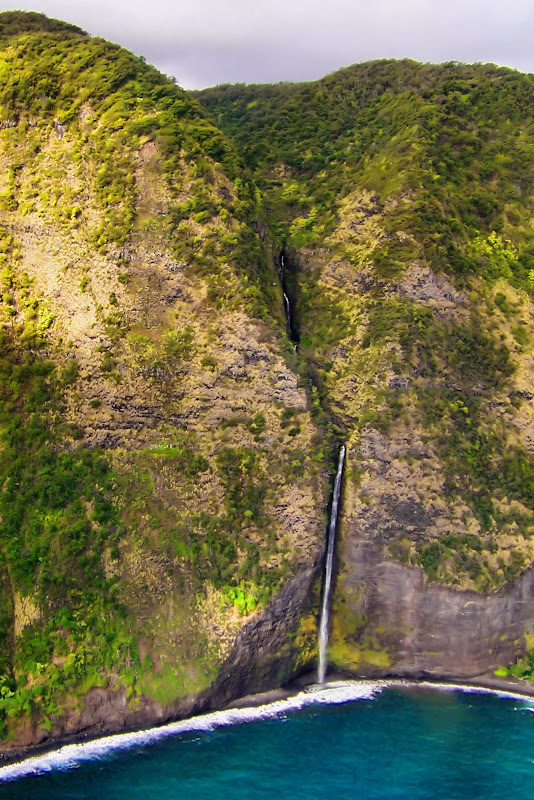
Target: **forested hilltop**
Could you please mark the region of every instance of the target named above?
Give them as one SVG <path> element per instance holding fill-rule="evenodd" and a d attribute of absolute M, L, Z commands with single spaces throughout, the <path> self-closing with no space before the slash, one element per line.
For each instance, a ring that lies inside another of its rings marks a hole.
<path fill-rule="evenodd" d="M 507 585 L 531 565 L 534 555 L 534 395 L 532 386 L 534 263 L 533 200 L 534 158 L 534 77 L 491 65 L 423 65 L 407 60 L 357 64 L 313 83 L 218 87 L 196 93 L 215 123 L 234 140 L 260 188 L 273 234 L 285 251 L 300 333 L 300 357 L 312 365 L 320 399 L 349 447 L 332 657 L 338 664 L 363 670 L 384 669 L 395 665 L 400 636 L 373 613 L 372 590 L 354 570 L 355 552 L 362 559 L 363 542 L 375 553 L 377 563 L 385 558 L 423 568 L 429 589 L 434 583 L 487 594 Z M 487 634 L 483 650 L 489 663 L 511 656 L 495 651 L 494 633 Z M 519 651 L 525 644 L 518 634 L 504 633 Z M 524 661 L 514 672 L 531 672 Z M 374 566 L 365 580 L 377 581 Z M 403 625 L 401 614 L 391 624 Z"/>
<path fill-rule="evenodd" d="M 207 120 L 200 106 L 176 85 L 127 51 L 39 14 L 0 14 L 0 738 L 8 749 L 83 730 L 93 732 L 153 722 L 220 703 L 288 675 L 315 656 L 314 619 L 299 623 L 314 601 L 312 586 L 323 543 L 327 475 L 322 413 L 309 403 L 305 384 L 288 365 L 293 351 L 285 336 L 282 298 L 257 190 L 245 173 L 233 144 Z M 283 591 L 283 619 L 270 601 Z"/>

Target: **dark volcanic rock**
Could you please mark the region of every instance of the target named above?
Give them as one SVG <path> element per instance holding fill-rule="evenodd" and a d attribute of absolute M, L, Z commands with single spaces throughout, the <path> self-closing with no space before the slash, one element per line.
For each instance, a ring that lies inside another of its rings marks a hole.
<path fill-rule="evenodd" d="M 253 693 L 261 692 L 281 686 L 293 677 L 295 660 L 297 655 L 296 649 L 292 642 L 291 633 L 295 631 L 301 615 L 310 609 L 312 598 L 312 586 L 317 573 L 318 566 L 317 561 L 314 566 L 302 569 L 295 578 L 290 581 L 261 616 L 254 620 L 238 634 L 236 642 L 225 666 L 221 669 L 220 676 L 210 692 L 210 704 L 219 707 L 227 704 L 233 699 Z"/>
<path fill-rule="evenodd" d="M 343 594 L 346 599 L 349 614 L 363 623 L 346 641 L 356 649 L 365 647 L 371 637 L 377 650 L 386 652 L 390 662 L 387 667 L 365 662 L 364 656 L 357 670 L 365 675 L 388 674 L 416 677 L 430 676 L 459 679 L 472 677 L 512 662 L 524 648 L 523 635 L 534 628 L 534 569 L 530 568 L 512 584 L 485 597 L 474 591 L 456 589 L 429 582 L 421 568 L 402 564 L 385 557 L 385 550 L 379 544 L 354 536 L 347 536 L 342 544 L 343 572 Z"/>

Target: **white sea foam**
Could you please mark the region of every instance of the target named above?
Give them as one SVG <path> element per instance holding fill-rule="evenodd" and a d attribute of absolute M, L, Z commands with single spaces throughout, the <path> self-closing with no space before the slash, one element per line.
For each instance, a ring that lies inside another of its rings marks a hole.
<path fill-rule="evenodd" d="M 507 699 L 525 701 L 534 704 L 534 697 L 522 693 L 499 689 L 474 685 L 440 683 L 428 681 L 406 681 L 389 681 L 388 685 L 392 686 L 399 685 L 410 688 L 427 688 L 442 691 L 460 691 L 467 694 L 477 694 L 492 695 Z"/>
<path fill-rule="evenodd" d="M 131 733 L 116 734 L 87 742 L 63 746 L 57 750 L 29 758 L 17 763 L 0 768 L 0 783 L 35 774 L 40 774 L 55 770 L 75 769 L 81 762 L 105 758 L 110 752 L 148 745 L 165 738 L 190 732 L 208 732 L 220 727 L 246 723 L 280 716 L 314 704 L 340 704 L 361 700 L 371 700 L 384 689 L 399 687 L 412 689 L 423 688 L 441 691 L 460 691 L 464 693 L 487 694 L 530 703 L 518 710 L 534 711 L 534 698 L 520 693 L 481 686 L 424 681 L 390 680 L 372 681 L 343 681 L 312 685 L 296 695 L 259 706 L 239 708 L 213 712 L 158 727 Z"/>
<path fill-rule="evenodd" d="M 316 704 L 338 704 L 365 699 L 371 699 L 387 684 L 383 682 L 357 681 L 346 681 L 312 687 L 291 697 L 255 707 L 238 708 L 214 712 L 142 731 L 113 735 L 87 742 L 63 746 L 57 750 L 29 758 L 21 762 L 0 768 L 0 781 L 8 781 L 35 774 L 40 774 L 54 770 L 64 770 L 77 767 L 82 761 L 101 759 L 112 751 L 147 745 L 167 737 L 197 731 L 210 731 L 219 727 L 245 723 L 280 716 L 298 709 Z"/>

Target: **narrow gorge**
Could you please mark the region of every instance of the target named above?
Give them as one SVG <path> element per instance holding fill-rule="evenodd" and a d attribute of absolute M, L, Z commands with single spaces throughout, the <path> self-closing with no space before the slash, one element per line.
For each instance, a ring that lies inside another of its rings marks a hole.
<path fill-rule="evenodd" d="M 286 322 L 286 332 L 293 345 L 296 353 L 300 341 L 299 322 L 299 316 L 297 304 L 298 300 L 298 285 L 297 268 L 286 253 L 282 251 L 279 258 L 280 268 L 280 277 L 283 295 L 284 311 Z"/>

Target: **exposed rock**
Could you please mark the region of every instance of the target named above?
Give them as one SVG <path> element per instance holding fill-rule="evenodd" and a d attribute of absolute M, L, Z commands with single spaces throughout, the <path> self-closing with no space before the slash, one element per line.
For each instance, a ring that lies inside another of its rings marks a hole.
<path fill-rule="evenodd" d="M 396 286 L 398 293 L 405 296 L 411 300 L 421 303 L 432 309 L 440 316 L 448 316 L 459 307 L 465 305 L 465 299 L 460 292 L 455 289 L 448 278 L 444 275 L 438 275 L 428 267 L 415 265 L 404 273 Z"/>
<path fill-rule="evenodd" d="M 360 628 L 347 636 L 349 648 L 353 647 L 353 669 L 360 675 L 391 675 L 463 679 L 488 672 L 503 664 L 511 663 L 524 648 L 524 634 L 534 629 L 534 569 L 530 568 L 511 585 L 484 597 L 476 592 L 455 589 L 428 582 L 421 568 L 401 564 L 390 559 L 380 544 L 362 538 L 354 528 L 348 526 L 341 547 L 343 566 L 342 590 L 348 604 L 338 607 L 341 613 L 360 619 Z M 388 655 L 387 665 L 374 663 L 372 653 L 363 652 L 368 648 Z"/>
<path fill-rule="evenodd" d="M 56 742 L 78 741 L 85 736 L 93 737 L 120 730 L 145 727 L 161 724 L 223 707 L 237 698 L 276 688 L 286 683 L 293 677 L 299 652 L 294 640 L 300 618 L 309 611 L 314 601 L 312 588 L 322 561 L 322 552 L 317 554 L 309 566 L 300 570 L 298 576 L 287 582 L 283 590 L 269 605 L 266 610 L 241 627 L 212 687 L 201 693 L 191 695 L 180 701 L 165 706 L 144 698 L 133 705 L 128 702 L 124 690 L 92 689 L 88 693 L 82 710 L 72 711 L 58 719 L 52 732 L 30 726 L 21 729 L 15 741 L 8 742 L 0 755 L 0 763 Z"/>
<path fill-rule="evenodd" d="M 283 323 L 276 316 L 276 296 L 261 283 L 267 253 L 256 249 L 253 236 L 266 237 L 266 227 L 248 204 L 252 187 L 237 161 L 229 168 L 211 153 L 212 136 L 223 138 L 186 94 L 127 53 L 120 56 L 139 80 L 118 80 L 109 109 L 106 58 L 112 72 L 118 62 L 114 46 L 93 42 L 102 56 L 87 57 L 85 36 L 70 43 L 80 50 L 80 68 L 68 78 L 76 95 L 90 85 L 93 96 L 63 122 L 64 101 L 49 97 L 36 123 L 28 109 L 17 108 L 17 129 L 6 122 L 0 126 L 0 226 L 3 297 L 0 307 L 0 326 L 11 347 L 9 366 L 19 378 L 21 364 L 47 362 L 42 369 L 43 413 L 35 396 L 26 404 L 27 381 L 21 379 L 14 402 L 25 424 L 33 412 L 39 417 L 39 436 L 30 437 L 24 463 L 32 464 L 34 445 L 43 459 L 64 459 L 66 474 L 52 490 L 49 465 L 36 476 L 40 511 L 0 542 L 2 563 L 33 561 L 23 581 L 15 569 L 0 581 L 0 614 L 4 620 L 0 674 L 15 691 L 33 691 L 32 712 L 0 714 L 0 751 L 183 716 L 286 681 L 303 655 L 291 641 L 301 615 L 316 600 L 310 590 L 323 541 L 328 469 L 313 460 L 312 442 L 318 433 L 303 383 L 285 360 Z M 23 675 L 17 658 L 23 635 L 33 625 L 40 651 Z M 57 35 L 39 53 L 52 77 L 64 64 L 64 44 Z M 48 681 L 61 712 L 48 721 L 39 687 Z M 50 621 L 60 611 L 74 614 L 81 636 L 61 620 L 51 632 Z M 299 416 L 291 436 L 281 413 L 288 407 Z M 91 650 L 91 680 L 83 666 L 67 679 L 69 661 L 89 666 Z M 245 605 L 233 605 L 228 589 L 238 590 Z M 46 637 L 49 658 L 43 660 L 41 636 Z M 23 491 L 33 482 L 21 480 L 13 489 Z M 172 103 L 181 111 L 168 123 Z M 11 469 L 4 458 L 2 484 Z M 240 235 L 244 245 L 239 259 L 235 258 Z M 257 301 L 263 318 L 250 310 Z"/>

